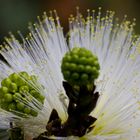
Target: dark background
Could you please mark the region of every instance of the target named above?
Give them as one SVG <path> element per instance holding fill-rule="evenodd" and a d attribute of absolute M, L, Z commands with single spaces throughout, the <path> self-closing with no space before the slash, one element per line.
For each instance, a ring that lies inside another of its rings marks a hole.
<path fill-rule="evenodd" d="M 75 14 L 76 12 L 76 6 L 79 6 L 80 8 L 81 13 L 86 14 L 86 11 L 88 8 L 98 10 L 98 7 L 102 7 L 102 13 L 105 13 L 106 10 L 112 10 L 116 12 L 115 16 L 120 18 L 122 20 L 125 14 L 129 15 L 128 16 L 128 19 L 133 20 L 134 17 L 138 20 L 136 22 L 137 24 L 135 28 L 136 33 L 139 34 L 140 32 L 140 15 L 139 17 L 140 9 L 140 0 L 0 0 L 0 45 L 4 41 L 4 37 L 7 36 L 10 31 L 15 35 L 17 35 L 17 30 L 20 30 L 25 37 L 28 32 L 29 32 L 27 27 L 29 22 L 34 22 L 37 20 L 36 18 L 38 15 L 41 16 L 45 10 L 48 14 L 50 10 L 52 10 L 56 9 L 58 14 L 60 18 L 61 23 L 65 30 L 65 33 L 68 29 L 68 18 L 70 14 Z"/>

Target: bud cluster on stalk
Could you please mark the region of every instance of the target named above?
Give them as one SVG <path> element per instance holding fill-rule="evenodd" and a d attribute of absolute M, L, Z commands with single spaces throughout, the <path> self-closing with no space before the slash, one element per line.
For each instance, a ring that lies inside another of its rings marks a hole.
<path fill-rule="evenodd" d="M 49 120 L 46 126 L 46 131 L 38 136 L 39 137 L 32 139 L 35 140 L 48 140 L 48 137 L 53 136 L 59 137 L 76 136 L 81 137 L 85 135 L 86 133 L 91 131 L 94 127 L 94 122 L 98 119 L 94 117 L 89 114 L 95 109 L 99 96 L 100 96 L 98 91 L 96 91 L 96 87 L 95 82 L 99 75 L 100 67 L 98 60 L 98 59 L 91 51 L 81 47 L 75 47 L 66 53 L 62 59 L 61 70 L 65 81 L 63 81 L 63 86 L 66 94 L 69 100 L 67 111 L 68 116 L 66 121 L 63 124 L 58 114 L 57 110 L 54 108 L 51 113 L 50 116 Z"/>
<path fill-rule="evenodd" d="M 37 116 L 38 113 L 33 109 L 30 108 L 28 104 L 29 98 L 31 102 L 33 101 L 32 98 L 34 97 L 39 103 L 43 104 L 45 99 L 43 95 L 36 90 L 30 83 L 35 83 L 37 82 L 37 78 L 35 75 L 31 75 L 31 76 L 26 72 L 21 72 L 17 73 L 13 73 L 6 78 L 1 81 L 0 94 L 0 107 L 5 110 L 7 111 L 18 112 L 25 114 L 27 114 L 33 116 Z"/>
<path fill-rule="evenodd" d="M 92 52 L 84 48 L 82 48 L 74 47 L 71 51 L 66 53 L 62 60 L 61 70 L 62 70 L 63 75 L 64 79 L 70 83 L 70 84 L 75 85 L 87 85 L 93 83 L 94 83 L 94 81 L 99 75 L 99 71 L 100 67 L 99 64 L 98 59 L 94 54 L 93 56 Z"/>

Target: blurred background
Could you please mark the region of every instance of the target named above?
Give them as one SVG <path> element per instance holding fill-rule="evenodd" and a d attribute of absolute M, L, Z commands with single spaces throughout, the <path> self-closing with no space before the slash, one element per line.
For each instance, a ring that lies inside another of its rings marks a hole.
<path fill-rule="evenodd" d="M 41 16 L 45 10 L 48 14 L 50 10 L 52 10 L 56 9 L 58 14 L 60 18 L 61 24 L 64 28 L 66 33 L 68 29 L 68 18 L 70 14 L 75 14 L 76 12 L 76 6 L 80 6 L 80 12 L 86 15 L 86 11 L 88 8 L 98 10 L 98 7 L 102 7 L 102 13 L 103 13 L 107 10 L 111 10 L 115 11 L 116 18 L 117 17 L 119 17 L 122 21 L 124 14 L 128 15 L 128 19 L 133 20 L 133 17 L 137 19 L 136 23 L 137 23 L 135 30 L 137 34 L 140 34 L 140 18 L 139 14 L 140 10 L 140 0 L 0 0 L 0 45 L 4 40 L 4 36 L 8 36 L 8 32 L 12 32 L 15 35 L 17 35 L 17 30 L 21 31 L 23 35 L 25 35 L 29 32 L 27 27 L 29 22 L 34 22 L 37 20 L 36 18 L 38 15 Z"/>

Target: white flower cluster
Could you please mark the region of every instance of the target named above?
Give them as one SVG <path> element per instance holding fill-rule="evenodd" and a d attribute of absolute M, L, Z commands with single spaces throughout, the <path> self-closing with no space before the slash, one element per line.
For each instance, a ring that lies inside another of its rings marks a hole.
<path fill-rule="evenodd" d="M 100 95 L 99 100 L 96 107 L 91 114 L 93 116 L 97 118 L 94 124 L 94 129 L 81 138 L 99 140 L 140 140 L 140 38 L 134 35 L 133 27 L 135 23 L 128 22 L 126 16 L 120 25 L 114 19 L 114 12 L 110 11 L 106 11 L 106 16 L 102 18 L 100 10 L 95 18 L 95 11 L 90 12 L 88 9 L 88 15 L 86 19 L 78 12 L 76 17 L 70 16 L 69 23 L 70 27 L 67 38 L 64 37 L 63 30 L 60 24 L 58 16 L 55 11 L 55 18 L 48 16 L 44 12 L 43 20 L 30 27 L 30 35 L 25 39 L 21 36 L 23 40 L 22 44 L 19 43 L 11 33 L 11 38 L 6 38 L 6 43 L 1 48 L 0 53 L 5 59 L 7 63 L 1 60 L 0 63 L 0 81 L 9 76 L 11 73 L 25 71 L 31 75 L 36 75 L 38 78 L 38 83 L 44 87 L 38 89 L 40 93 L 45 96 L 45 101 L 42 109 L 40 110 L 32 104 L 29 106 L 33 108 L 38 112 L 38 117 L 28 116 L 27 118 L 15 114 L 15 113 L 6 111 L 1 108 L 0 111 L 0 128 L 4 128 L 9 129 L 9 123 L 14 121 L 14 124 L 23 128 L 25 134 L 34 137 L 45 131 L 46 124 L 49 118 L 51 111 L 55 108 L 63 122 L 66 120 L 67 116 L 66 108 L 68 104 L 68 101 L 62 86 L 63 77 L 61 71 L 61 62 L 65 53 L 75 47 L 84 47 L 87 49 L 92 51 L 98 58 L 100 65 L 100 73 L 99 77 L 96 81 L 96 91 L 98 91 Z M 76 137 L 68 138 L 55 138 L 58 139 L 81 139 Z"/>

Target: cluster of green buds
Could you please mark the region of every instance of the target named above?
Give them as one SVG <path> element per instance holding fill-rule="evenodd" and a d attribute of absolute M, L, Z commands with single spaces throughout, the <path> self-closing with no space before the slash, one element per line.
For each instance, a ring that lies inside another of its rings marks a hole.
<path fill-rule="evenodd" d="M 37 116 L 37 112 L 29 107 L 27 103 L 27 98 L 29 98 L 34 97 L 39 103 L 43 104 L 45 99 L 43 95 L 42 95 L 36 90 L 35 89 L 30 83 L 35 83 L 37 82 L 37 78 L 35 75 L 31 75 L 31 76 L 26 72 L 20 72 L 18 73 L 13 73 L 6 78 L 1 81 L 0 96 L 0 107 L 5 110 L 8 111 L 12 111 L 12 112 L 16 111 L 20 112 L 24 114 L 32 115 L 33 116 Z M 31 101 L 32 103 L 32 100 Z"/>
<path fill-rule="evenodd" d="M 53 109 L 50 116 L 49 120 L 46 126 L 46 131 L 38 136 L 37 138 L 34 138 L 34 140 L 48 140 L 49 135 L 50 136 L 63 137 L 72 136 L 76 136 L 81 137 L 94 128 L 94 122 L 98 119 L 90 115 L 91 111 L 95 109 L 99 96 L 100 96 L 98 91 L 96 91 L 95 79 L 97 79 L 99 75 L 100 66 L 98 60 L 98 59 L 91 51 L 81 47 L 77 48 L 78 47 L 74 47 L 73 49 L 65 54 L 62 60 L 61 69 L 65 81 L 63 81 L 63 86 L 66 94 L 69 100 L 67 111 L 68 116 L 67 120 L 63 123 L 61 123 L 61 119 L 58 114 L 57 110 Z"/>
<path fill-rule="evenodd" d="M 98 58 L 94 55 L 93 56 L 92 52 L 84 48 L 82 48 L 74 47 L 71 51 L 66 53 L 62 60 L 62 62 L 61 69 L 65 80 L 72 85 L 80 85 L 78 86 L 84 85 L 93 84 L 95 79 L 99 76 L 99 71 L 100 67 L 98 62 Z"/>

